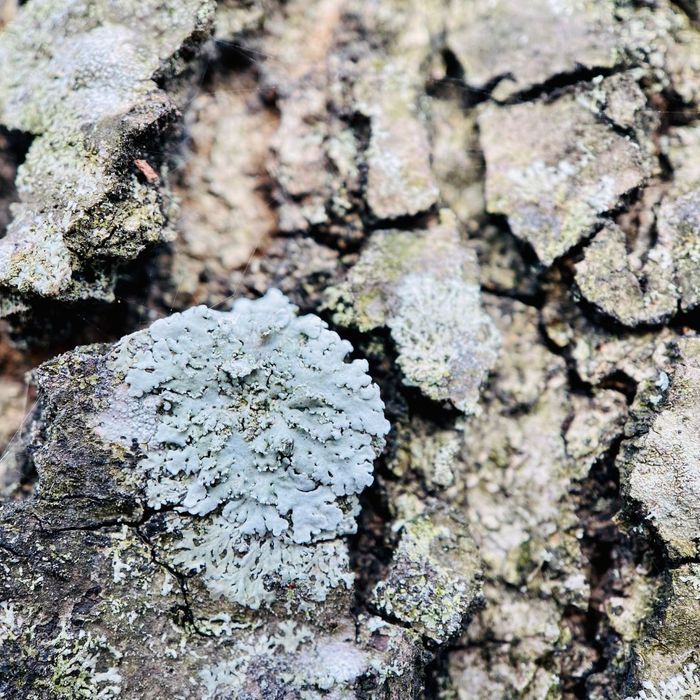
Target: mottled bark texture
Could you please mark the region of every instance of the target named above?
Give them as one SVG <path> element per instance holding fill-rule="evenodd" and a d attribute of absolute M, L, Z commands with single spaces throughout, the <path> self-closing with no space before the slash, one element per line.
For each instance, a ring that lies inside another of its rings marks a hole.
<path fill-rule="evenodd" d="M 680 700 L 700 697 L 700 6 L 695 0 L 128 0 L 0 0 L 0 557 L 0 699 L 189 699 Z"/>

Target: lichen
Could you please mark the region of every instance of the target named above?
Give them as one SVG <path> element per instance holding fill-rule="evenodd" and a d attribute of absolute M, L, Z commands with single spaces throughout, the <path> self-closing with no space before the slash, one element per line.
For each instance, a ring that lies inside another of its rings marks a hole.
<path fill-rule="evenodd" d="M 680 305 L 684 311 L 697 307 L 700 303 L 698 265 L 700 261 L 700 245 L 697 238 L 697 232 L 700 221 L 700 201 L 697 194 L 697 183 L 692 183 L 691 191 L 669 196 L 663 201 L 658 214 L 658 229 L 659 241 L 670 250 L 673 259 L 676 283 L 679 289 Z"/>
<path fill-rule="evenodd" d="M 700 478 L 698 468 L 698 438 L 700 394 L 697 389 L 700 376 L 700 343 L 697 337 L 687 336 L 667 346 L 667 353 L 676 358 L 670 378 L 661 366 L 658 376 L 646 382 L 639 392 L 635 404 L 635 423 L 630 440 L 625 442 L 618 463 L 622 476 L 623 487 L 628 496 L 639 504 L 644 519 L 652 525 L 664 544 L 671 558 L 697 557 L 700 532 L 700 508 L 697 503 L 700 492 Z"/>
<path fill-rule="evenodd" d="M 480 564 L 476 548 L 464 523 L 446 513 L 423 513 L 404 522 L 400 539 L 386 578 L 378 583 L 373 592 L 372 602 L 382 612 L 407 624 L 413 629 L 438 642 L 444 642 L 459 631 L 480 599 Z"/>
<path fill-rule="evenodd" d="M 643 689 L 634 696 L 629 696 L 624 700 L 693 700 L 700 696 L 700 675 L 695 664 L 687 664 L 680 673 L 674 675 L 656 685 L 648 681 L 643 682 Z"/>
<path fill-rule="evenodd" d="M 23 6 L 15 19 L 0 36 L 0 125 L 30 133 L 35 137 L 16 178 L 19 201 L 13 205 L 13 217 L 0 244 L 0 284 L 22 294 L 72 299 L 88 297 L 111 299 L 113 280 L 110 274 L 92 274 L 91 264 L 103 269 L 106 260 L 132 259 L 147 246 L 167 238 L 168 207 L 157 182 L 141 183 L 138 177 L 139 140 L 159 136 L 178 113 L 175 105 L 156 84 L 155 79 L 181 74 L 185 66 L 179 51 L 186 44 L 192 47 L 203 40 L 212 21 L 213 4 L 207 0 L 176 2 L 113 3 L 103 0 L 72 0 L 68 2 L 37 0 Z"/>
<path fill-rule="evenodd" d="M 404 384 L 418 387 L 433 400 L 448 400 L 465 413 L 476 412 L 480 389 L 498 356 L 499 336 L 489 317 L 482 309 L 476 255 L 460 240 L 452 214 L 444 210 L 442 224 L 427 231 L 377 231 L 344 283 L 327 291 L 328 306 L 333 309 L 335 321 L 344 325 L 353 325 L 364 331 L 384 326 L 389 328 L 399 350 L 397 362 L 404 374 Z"/>
<path fill-rule="evenodd" d="M 361 619 L 359 631 L 346 619 L 336 619 L 332 630 L 326 633 L 289 621 L 270 625 L 267 631 L 255 633 L 239 641 L 222 660 L 207 665 L 199 672 L 200 690 L 202 700 L 221 700 L 232 697 L 259 698 L 276 691 L 280 697 L 295 697 L 313 700 L 331 699 L 337 700 L 361 697 L 359 687 L 370 693 L 387 678 L 399 677 L 406 672 L 407 665 L 415 661 L 406 654 L 408 637 L 405 630 L 389 625 L 377 617 Z"/>
<path fill-rule="evenodd" d="M 468 84 L 473 88 L 493 90 L 495 99 L 503 100 L 541 84 L 554 76 L 570 73 L 581 67 L 591 70 L 611 68 L 624 57 L 625 45 L 614 16 L 615 3 L 610 0 L 583 2 L 576 0 L 534 0 L 525 4 L 515 0 L 473 0 L 467 4 L 454 0 L 448 4 L 450 21 L 447 25 L 447 43 L 463 67 Z M 555 25 L 556 32 L 549 31 Z"/>
<path fill-rule="evenodd" d="M 620 205 L 622 196 L 642 185 L 658 168 L 650 154 L 649 135 L 627 135 L 628 128 L 616 124 L 605 112 L 599 101 L 599 91 L 606 92 L 605 81 L 579 87 L 577 92 L 563 95 L 553 100 L 539 100 L 505 107 L 487 106 L 479 115 L 480 138 L 486 165 L 486 210 L 492 213 L 506 215 L 514 234 L 532 245 L 541 262 L 548 265 L 595 231 L 603 214 Z M 639 87 L 634 85 L 633 96 L 643 103 L 645 99 Z"/>
<path fill-rule="evenodd" d="M 100 671 L 97 666 L 105 666 L 101 657 L 110 651 L 104 637 L 97 638 L 81 629 L 73 638 L 64 627 L 49 645 L 57 650 L 53 663 L 53 671 L 51 679 L 44 686 L 48 696 L 57 700 L 73 700 L 77 698 L 86 698 L 92 700 L 115 700 L 121 696 L 121 677 L 115 666 L 110 666 Z"/>
<path fill-rule="evenodd" d="M 335 538 L 354 532 L 358 493 L 372 482 L 373 461 L 380 450 L 388 427 L 378 390 L 368 375 L 364 360 L 344 361 L 351 348 L 315 316 L 297 317 L 295 307 L 276 289 L 258 301 L 240 300 L 226 313 L 199 307 L 154 323 L 148 330 L 126 337 L 116 346 L 109 365 L 124 381 L 122 400 L 102 417 L 101 434 L 129 446 L 134 439 L 144 454 L 139 464 L 148 503 L 153 509 L 174 506 L 178 516 L 170 528 L 180 532 L 172 546 L 174 562 L 185 569 L 201 571 L 211 589 L 254 608 L 274 596 L 267 586 L 268 577 L 282 584 L 308 584 L 311 599 L 322 599 L 327 589 L 350 581 L 344 545 Z"/>
<path fill-rule="evenodd" d="M 674 282 L 674 267 L 671 252 L 667 246 L 658 245 L 642 254 L 628 255 L 625 232 L 619 227 L 609 222 L 595 237 L 584 253 L 584 259 L 576 265 L 576 281 L 583 296 L 589 301 L 622 324 L 633 326 L 643 323 L 661 323 L 675 314 L 678 303 L 678 290 Z"/>
<path fill-rule="evenodd" d="M 376 6 L 364 10 L 365 20 L 373 29 L 384 35 L 387 46 L 387 58 L 378 59 L 376 55 L 370 55 L 359 63 L 352 92 L 354 109 L 368 119 L 370 124 L 369 142 L 366 151 L 367 179 L 365 196 L 370 212 L 380 220 L 394 219 L 403 216 L 411 216 L 431 208 L 438 200 L 439 190 L 430 162 L 430 149 L 424 106 L 420 98 L 422 76 L 421 65 L 429 55 L 431 39 L 429 29 L 439 14 L 429 3 L 397 3 L 393 10 L 404 24 L 402 32 L 396 34 L 385 16 L 386 9 Z"/>

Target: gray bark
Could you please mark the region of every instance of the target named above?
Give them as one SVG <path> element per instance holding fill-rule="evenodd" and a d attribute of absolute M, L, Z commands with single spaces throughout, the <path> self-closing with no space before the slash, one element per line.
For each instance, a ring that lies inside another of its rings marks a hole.
<path fill-rule="evenodd" d="M 565 0 L 344 0 L 132 2 L 32 0 L 0 3 L 0 529 L 0 698 L 210 698 L 673 699 L 700 697 L 700 354 L 699 35 L 697 3 Z"/>

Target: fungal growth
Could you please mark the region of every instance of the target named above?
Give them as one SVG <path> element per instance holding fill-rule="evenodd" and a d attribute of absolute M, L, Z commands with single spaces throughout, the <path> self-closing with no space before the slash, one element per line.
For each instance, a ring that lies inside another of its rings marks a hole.
<path fill-rule="evenodd" d="M 345 361 L 352 348 L 315 315 L 297 316 L 296 309 L 283 294 L 274 289 L 257 301 L 238 300 L 230 312 L 217 312 L 201 306 L 156 322 L 149 329 L 127 336 L 114 348 L 109 365 L 124 382 L 119 399 L 101 419 L 100 432 L 111 441 L 130 447 L 135 440 L 140 450 L 139 476 L 145 478 L 145 493 L 150 508 L 171 510 L 169 551 L 174 563 L 187 571 L 199 571 L 210 589 L 242 605 L 255 608 L 274 597 L 273 584 L 294 585 L 305 599 L 323 600 L 329 588 L 351 583 L 345 543 L 337 537 L 356 531 L 357 495 L 372 482 L 373 462 L 383 446 L 388 427 L 377 386 L 372 383 L 364 360 Z"/>

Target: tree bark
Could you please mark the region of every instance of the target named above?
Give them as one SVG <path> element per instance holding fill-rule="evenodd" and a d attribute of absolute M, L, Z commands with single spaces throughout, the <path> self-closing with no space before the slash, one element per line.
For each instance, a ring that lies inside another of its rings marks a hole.
<path fill-rule="evenodd" d="M 139 2 L 29 0 L 20 6 L 0 0 L 0 516 L 0 698 L 250 698 L 631 699 L 700 697 L 700 320 L 700 127 L 700 37 L 697 2 L 619 0 L 302 0 Z"/>

